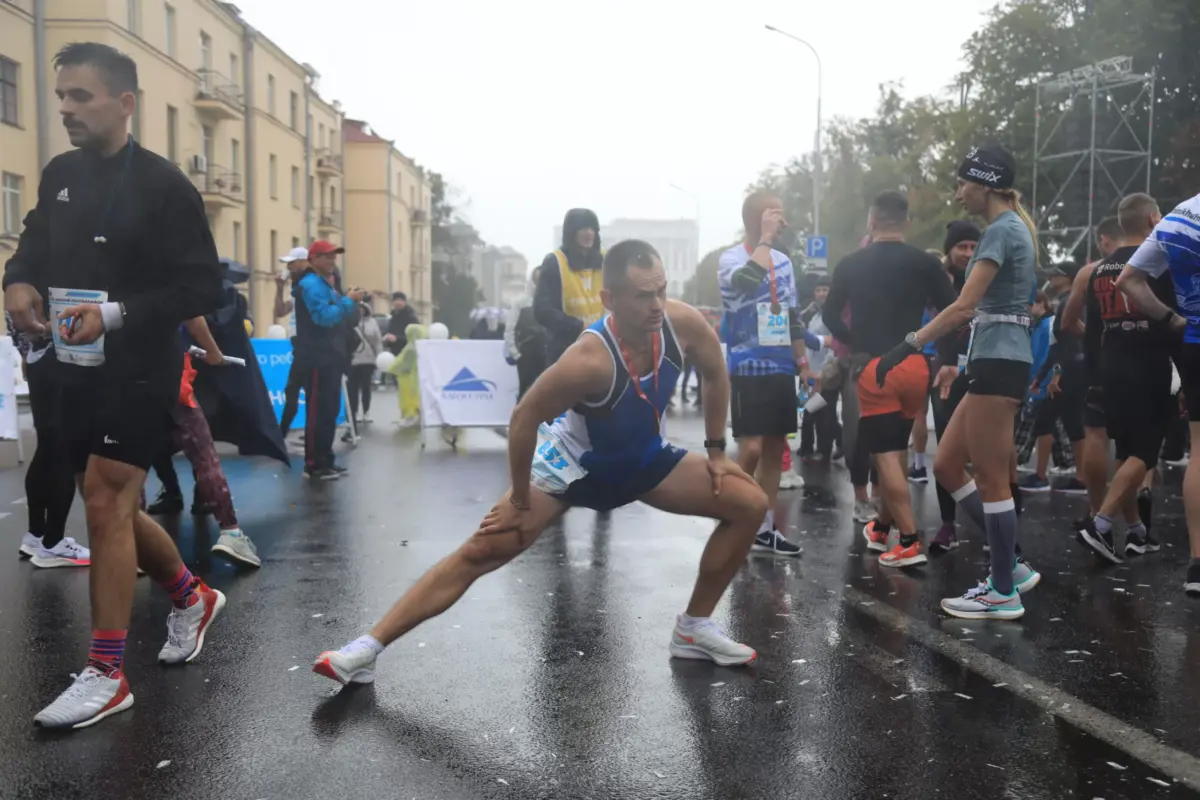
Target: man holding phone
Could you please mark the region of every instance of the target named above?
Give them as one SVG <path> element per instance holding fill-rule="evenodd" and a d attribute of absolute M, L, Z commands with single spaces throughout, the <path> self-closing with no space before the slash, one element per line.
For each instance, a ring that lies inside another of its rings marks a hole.
<path fill-rule="evenodd" d="M 305 476 L 317 480 L 335 480 L 348 470 L 335 462 L 332 448 L 341 401 L 342 376 L 347 362 L 345 324 L 359 313 L 358 307 L 366 293 L 363 289 L 352 289 L 344 295 L 337 290 L 335 281 L 336 257 L 345 250 L 325 240 L 316 240 L 308 248 L 309 268 L 293 286 L 296 318 L 295 356 L 307 372 L 305 384 L 306 392 Z"/>

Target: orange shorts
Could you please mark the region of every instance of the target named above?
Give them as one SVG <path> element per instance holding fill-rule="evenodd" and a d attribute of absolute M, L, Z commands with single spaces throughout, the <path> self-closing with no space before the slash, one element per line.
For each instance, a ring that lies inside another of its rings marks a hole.
<path fill-rule="evenodd" d="M 882 387 L 877 383 L 876 374 L 879 357 L 872 359 L 858 379 L 857 385 L 861 418 L 893 414 L 899 414 L 901 418 L 911 421 L 922 413 L 924 403 L 929 391 L 931 379 L 928 361 L 923 354 L 915 353 L 906 358 L 889 372 Z"/>

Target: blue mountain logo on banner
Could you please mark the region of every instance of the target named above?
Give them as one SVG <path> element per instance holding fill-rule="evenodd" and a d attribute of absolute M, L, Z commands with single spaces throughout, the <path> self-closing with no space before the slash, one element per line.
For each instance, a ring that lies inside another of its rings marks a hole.
<path fill-rule="evenodd" d="M 468 368 L 464 367 L 456 374 L 454 378 L 442 387 L 443 392 L 484 393 L 490 394 L 496 390 L 496 382 L 479 378 Z"/>

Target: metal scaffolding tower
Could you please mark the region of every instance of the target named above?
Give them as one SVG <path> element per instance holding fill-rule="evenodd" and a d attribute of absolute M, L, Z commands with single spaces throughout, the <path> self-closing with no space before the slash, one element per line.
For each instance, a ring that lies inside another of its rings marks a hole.
<path fill-rule="evenodd" d="M 1035 119 L 1035 151 L 1032 205 L 1039 234 L 1058 241 L 1069 256 L 1084 245 L 1088 262 L 1095 257 L 1094 225 L 1115 213 L 1121 198 L 1131 190 L 1149 190 L 1152 160 L 1151 145 L 1154 117 L 1155 72 L 1144 74 L 1134 73 L 1131 57 L 1117 57 L 1057 75 L 1036 86 Z M 1146 120 L 1146 132 L 1140 136 L 1134 122 Z M 1047 119 L 1048 133 L 1043 126 L 1043 114 Z"/>

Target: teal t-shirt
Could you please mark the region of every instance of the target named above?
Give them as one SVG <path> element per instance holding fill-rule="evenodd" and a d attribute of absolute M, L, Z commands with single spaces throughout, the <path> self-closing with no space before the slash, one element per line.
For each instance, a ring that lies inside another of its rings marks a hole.
<path fill-rule="evenodd" d="M 1013 211 L 1006 211 L 995 219 L 983 234 L 967 272 L 968 280 L 977 260 L 986 259 L 999 264 L 999 270 L 977 307 L 977 314 L 1028 315 L 1030 304 L 1036 292 L 1036 255 L 1032 236 L 1019 215 Z M 1033 363 L 1029 328 L 1015 323 L 983 322 L 975 324 L 969 359 L 999 359 Z"/>

